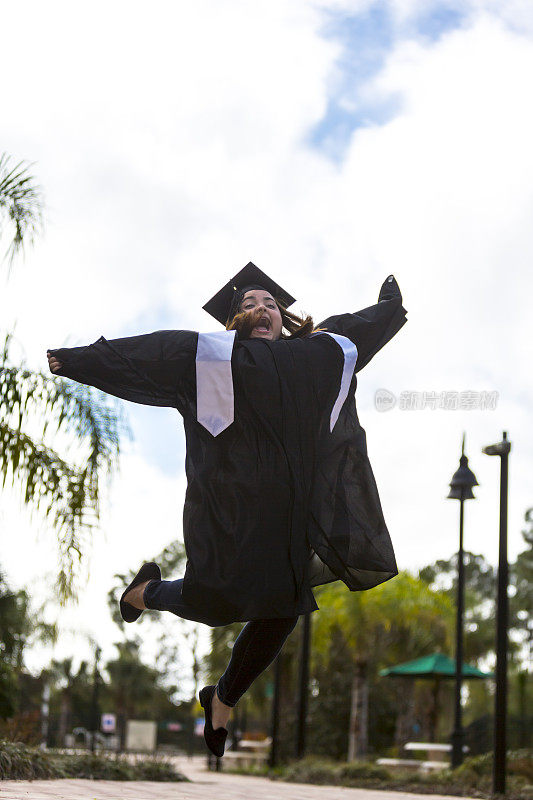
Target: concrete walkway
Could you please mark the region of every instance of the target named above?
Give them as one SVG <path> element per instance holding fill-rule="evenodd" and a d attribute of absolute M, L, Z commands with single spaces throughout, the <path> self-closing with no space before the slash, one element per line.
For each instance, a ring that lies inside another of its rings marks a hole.
<path fill-rule="evenodd" d="M 73 779 L 28 781 L 0 781 L 0 800 L 73 800 L 172 800 L 194 798 L 199 800 L 443 800 L 446 796 L 339 787 L 332 787 L 272 781 L 267 778 L 247 776 L 207 770 L 207 757 L 180 757 L 173 760 L 178 770 L 190 779 L 192 783 L 94 781 Z"/>

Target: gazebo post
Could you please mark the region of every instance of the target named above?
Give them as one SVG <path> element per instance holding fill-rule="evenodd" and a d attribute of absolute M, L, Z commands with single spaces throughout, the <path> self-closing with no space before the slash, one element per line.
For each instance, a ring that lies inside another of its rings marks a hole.
<path fill-rule="evenodd" d="M 433 705 L 430 717 L 430 739 L 432 742 L 436 742 L 437 730 L 437 725 L 439 706 L 439 699 L 440 679 L 436 675 L 433 688 Z"/>

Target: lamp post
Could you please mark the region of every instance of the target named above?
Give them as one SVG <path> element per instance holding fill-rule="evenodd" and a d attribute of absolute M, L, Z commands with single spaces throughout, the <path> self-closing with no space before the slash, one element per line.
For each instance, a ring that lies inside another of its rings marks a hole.
<path fill-rule="evenodd" d="M 275 663 L 275 671 L 272 702 L 271 731 L 271 740 L 272 738 L 269 760 L 269 766 L 273 767 L 277 766 L 279 755 L 279 717 L 281 686 L 282 664 L 283 655 L 281 651 L 276 658 Z"/>
<path fill-rule="evenodd" d="M 456 637 L 455 709 L 454 729 L 451 736 L 452 749 L 451 764 L 453 768 L 460 766 L 463 760 L 464 732 L 462 726 L 461 711 L 461 695 L 463 664 L 463 628 L 464 606 L 464 577 L 463 544 L 464 500 L 475 499 L 472 490 L 472 486 L 479 485 L 474 474 L 468 467 L 468 459 L 464 453 L 465 436 L 463 432 L 462 450 L 459 469 L 455 472 L 450 483 L 450 490 L 447 499 L 456 499 L 460 501 L 460 521 L 458 561 L 457 612 Z"/>
<path fill-rule="evenodd" d="M 101 652 L 100 646 L 96 646 L 95 650 L 93 680 L 93 688 L 91 716 L 92 718 L 92 733 L 90 741 L 90 749 L 93 754 L 96 750 L 96 738 L 99 727 L 100 712 L 99 703 L 99 681 L 98 664 Z"/>
<path fill-rule="evenodd" d="M 500 491 L 499 555 L 498 574 L 496 650 L 496 681 L 494 727 L 493 789 L 493 793 L 504 794 L 506 781 L 506 724 L 507 690 L 508 608 L 508 576 L 507 531 L 508 481 L 508 456 L 512 445 L 507 439 L 507 434 L 504 430 L 502 442 L 481 448 L 483 453 L 492 456 L 501 456 Z"/>
<path fill-rule="evenodd" d="M 50 690 L 50 685 L 48 681 L 48 677 L 43 671 L 44 678 L 41 705 L 41 739 L 40 748 L 46 750 L 47 746 L 49 727 L 49 712 Z"/>
<path fill-rule="evenodd" d="M 305 755 L 306 739 L 306 725 L 308 702 L 309 667 L 310 649 L 311 614 L 309 612 L 303 616 L 303 623 L 299 671 L 299 683 L 298 706 L 297 727 L 296 758 L 301 758 Z"/>

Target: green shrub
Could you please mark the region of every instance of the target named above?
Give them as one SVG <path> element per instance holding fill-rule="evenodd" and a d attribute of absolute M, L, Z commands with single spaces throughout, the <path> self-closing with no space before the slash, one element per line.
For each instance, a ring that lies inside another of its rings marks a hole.
<path fill-rule="evenodd" d="M 45 779 L 57 777 L 57 769 L 47 753 L 20 743 L 1 741 L 0 746 L 0 780 L 12 779 L 17 780 Z"/>
<path fill-rule="evenodd" d="M 19 779 L 25 780 L 61 778 L 82 778 L 100 780 L 132 781 L 136 780 L 157 781 L 188 781 L 189 779 L 177 771 L 169 761 L 153 757 L 140 758 L 134 762 L 126 756 L 95 753 L 71 754 L 63 752 L 44 751 L 19 743 L 0 741 L 0 780 Z"/>
<path fill-rule="evenodd" d="M 53 758 L 59 770 L 64 773 L 65 777 L 101 780 L 116 780 L 127 781 L 135 779 L 134 766 L 123 758 L 106 756 L 88 753 L 88 754 L 73 755 L 65 754 L 57 755 Z"/>
<path fill-rule="evenodd" d="M 337 774 L 338 763 L 324 759 L 319 759 L 309 756 L 298 761 L 292 762 L 287 766 L 284 774 L 283 779 L 287 781 L 309 783 L 321 785 L 332 784 L 337 784 L 339 781 Z"/>
<path fill-rule="evenodd" d="M 270 779 L 325 785 L 339 785 L 396 791 L 463 796 L 492 799 L 492 752 L 482 755 L 466 758 L 460 767 L 452 769 L 444 765 L 442 770 L 425 773 L 408 770 L 390 770 L 371 762 L 356 761 L 344 763 L 311 756 L 266 771 Z M 533 800 L 533 754 L 530 749 L 507 752 L 506 800 Z M 252 772 L 250 767 L 235 768 L 229 765 L 226 771 L 237 771 L 248 774 Z"/>
<path fill-rule="evenodd" d="M 533 784 L 533 753 L 531 750 L 523 749 L 522 750 L 512 751 L 508 754 L 508 769 L 513 774 L 522 776 L 527 779 L 528 784 Z"/>
<path fill-rule="evenodd" d="M 368 779 L 387 780 L 391 778 L 389 770 L 372 762 L 352 761 L 342 765 L 337 768 L 338 776 L 343 780 Z"/>
<path fill-rule="evenodd" d="M 224 772 L 229 772 L 237 774 L 243 774 L 264 777 L 275 778 L 276 774 L 284 775 L 284 767 L 280 766 L 273 768 L 269 767 L 267 763 L 256 763 L 238 764 L 229 759 L 222 759 L 222 768 Z"/>
<path fill-rule="evenodd" d="M 188 781 L 186 777 L 177 771 L 169 761 L 153 757 L 144 757 L 132 762 L 127 756 L 118 755 L 88 754 L 79 755 L 63 754 L 55 756 L 56 765 L 67 777 L 88 778 L 98 780 L 132 781 L 136 780 L 157 781 Z"/>
<path fill-rule="evenodd" d="M 134 779 L 139 780 L 158 782 L 189 781 L 183 774 L 177 772 L 172 763 L 161 759 L 151 758 L 153 759 L 144 759 L 136 763 L 134 766 L 136 773 Z"/>
<path fill-rule="evenodd" d="M 529 749 L 521 749 L 523 750 L 508 751 L 506 759 L 507 775 L 511 775 L 520 776 L 526 779 L 529 783 L 533 782 L 533 752 Z M 461 766 L 452 771 L 453 776 L 462 777 L 472 773 L 479 777 L 492 777 L 493 765 L 493 752 L 483 754 L 466 758 Z"/>

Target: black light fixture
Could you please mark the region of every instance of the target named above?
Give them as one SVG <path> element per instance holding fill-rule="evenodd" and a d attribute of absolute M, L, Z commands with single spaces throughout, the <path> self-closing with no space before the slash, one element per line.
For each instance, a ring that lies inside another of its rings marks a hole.
<path fill-rule="evenodd" d="M 99 731 L 100 723 L 99 687 L 100 681 L 99 668 L 98 670 L 100 655 L 101 657 L 101 648 L 96 644 L 95 649 L 93 679 L 93 688 L 91 710 L 91 727 L 90 748 L 92 753 L 96 753 L 96 745 L 97 735 Z"/>
<path fill-rule="evenodd" d="M 479 485 L 475 476 L 468 466 L 468 458 L 464 453 L 465 439 L 465 435 L 463 432 L 462 451 L 459 469 L 455 472 L 449 485 L 451 487 L 446 499 L 456 499 L 460 500 L 475 499 L 472 489 L 473 486 Z"/>
<path fill-rule="evenodd" d="M 501 456 L 500 483 L 499 559 L 498 568 L 496 651 L 496 681 L 494 727 L 493 794 L 505 794 L 506 780 L 506 723 L 507 701 L 507 661 L 508 639 L 508 567 L 507 544 L 508 474 L 508 456 L 511 449 L 511 443 L 507 438 L 507 432 L 503 431 L 503 441 L 482 448 L 483 453 L 492 456 Z"/>
<path fill-rule="evenodd" d="M 275 659 L 274 670 L 274 677 L 271 716 L 271 745 L 268 763 L 270 767 L 276 767 L 279 759 L 279 728 L 280 714 L 281 692 L 282 666 L 283 653 L 281 650 Z"/>
<path fill-rule="evenodd" d="M 470 499 L 476 499 L 471 488 L 479 484 L 475 476 L 468 466 L 468 459 L 464 452 L 465 446 L 465 436 L 463 432 L 462 449 L 459 469 L 455 472 L 450 483 L 450 491 L 446 499 L 455 499 L 460 501 L 460 511 L 458 567 L 457 604 L 456 644 L 455 706 L 454 729 L 451 736 L 452 751 L 451 758 L 451 764 L 453 768 L 460 766 L 463 760 L 464 736 L 464 731 L 462 727 L 462 718 L 461 697 L 463 662 L 463 629 L 464 607 L 464 566 L 463 543 L 464 501 Z"/>
<path fill-rule="evenodd" d="M 311 631 L 311 612 L 303 615 L 303 623 L 299 664 L 298 695 L 297 722 L 295 756 L 299 759 L 305 755 L 306 745 L 306 729 L 308 705 L 309 669 L 310 653 Z"/>

